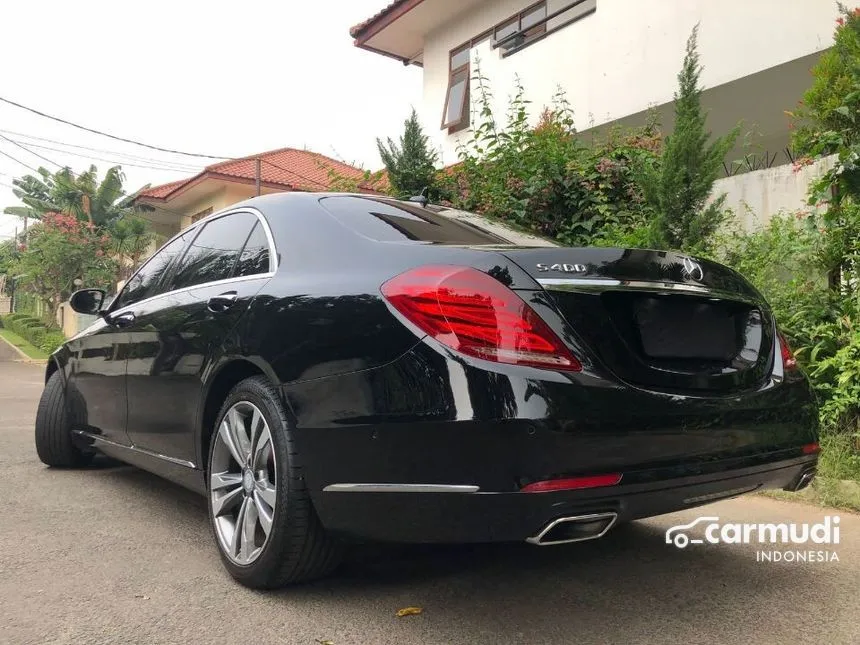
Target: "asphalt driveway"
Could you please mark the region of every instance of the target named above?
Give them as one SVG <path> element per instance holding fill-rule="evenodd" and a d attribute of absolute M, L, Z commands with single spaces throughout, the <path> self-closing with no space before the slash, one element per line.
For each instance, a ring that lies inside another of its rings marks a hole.
<path fill-rule="evenodd" d="M 0 643 L 25 644 L 288 643 L 382 644 L 705 643 L 860 643 L 860 516 L 841 513 L 839 563 L 757 563 L 753 546 L 692 546 L 682 551 L 664 543 L 665 528 L 708 513 L 733 522 L 821 522 L 825 509 L 753 497 L 711 505 L 705 512 L 693 511 L 620 527 L 601 541 L 550 548 L 510 545 L 455 547 L 403 547 L 367 546 L 355 549 L 339 572 L 329 579 L 275 593 L 256 593 L 236 585 L 222 569 L 209 532 L 203 499 L 141 471 L 104 460 L 86 471 L 50 470 L 38 463 L 32 441 L 34 412 L 42 384 L 42 367 L 16 362 L 0 345 L 0 418 Z M 394 612 L 405 606 L 423 606 L 423 614 L 398 619 Z"/>

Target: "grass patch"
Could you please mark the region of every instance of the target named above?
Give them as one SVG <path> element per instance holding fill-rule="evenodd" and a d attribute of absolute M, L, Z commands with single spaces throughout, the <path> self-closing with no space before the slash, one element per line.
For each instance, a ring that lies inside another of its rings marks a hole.
<path fill-rule="evenodd" d="M 846 433 L 821 435 L 820 442 L 822 450 L 818 461 L 818 474 L 811 486 L 797 493 L 774 490 L 762 491 L 765 496 L 790 501 L 802 501 L 818 505 L 856 511 L 860 511 L 860 447 L 856 436 Z"/>
<path fill-rule="evenodd" d="M 32 359 L 47 359 L 49 355 L 40 349 L 34 346 L 17 334 L 6 328 L 0 328 L 0 337 L 1 337 L 22 351 L 27 356 Z"/>

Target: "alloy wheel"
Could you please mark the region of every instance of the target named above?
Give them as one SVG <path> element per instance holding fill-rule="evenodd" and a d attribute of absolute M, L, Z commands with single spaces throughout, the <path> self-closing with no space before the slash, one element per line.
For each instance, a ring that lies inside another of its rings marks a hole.
<path fill-rule="evenodd" d="M 259 557 L 269 538 L 273 524 L 277 494 L 277 468 L 269 425 L 258 407 L 247 401 L 241 401 L 232 405 L 224 416 L 215 436 L 210 467 L 210 501 L 213 520 L 222 550 L 231 561 L 239 565 L 249 565 Z"/>

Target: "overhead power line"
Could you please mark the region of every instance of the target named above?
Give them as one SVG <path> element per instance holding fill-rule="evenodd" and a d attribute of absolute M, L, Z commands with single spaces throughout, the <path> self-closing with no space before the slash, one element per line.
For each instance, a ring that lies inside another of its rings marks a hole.
<path fill-rule="evenodd" d="M 34 172 L 38 173 L 37 169 L 23 162 L 11 155 L 1 150 L 0 151 L 0 155 L 2 155 L 29 169 Z"/>
<path fill-rule="evenodd" d="M 191 172 L 195 173 L 200 171 L 202 167 L 174 167 L 163 165 L 140 164 L 135 162 L 118 159 L 110 159 L 73 151 L 27 142 L 7 138 L 11 142 L 21 145 L 26 144 L 27 148 L 36 148 L 60 153 L 78 157 L 122 165 L 140 168 L 180 172 Z M 6 138 L 1 134 L 0 137 Z"/>
<path fill-rule="evenodd" d="M 43 117 L 89 132 L 127 143 L 163 152 L 186 156 L 219 160 L 219 161 L 252 160 L 254 156 L 248 157 L 216 156 L 207 154 L 182 151 L 148 144 L 128 138 L 122 137 L 78 124 L 46 113 L 0 96 L 0 101 L 20 108 Z M 259 158 L 261 162 L 279 169 L 303 180 L 324 188 L 330 187 L 326 184 L 279 165 L 267 159 Z"/>
<path fill-rule="evenodd" d="M 229 159 L 229 156 L 217 156 L 206 154 L 199 154 L 176 150 L 148 144 L 134 140 L 114 135 L 92 128 L 85 126 L 54 116 L 0 96 L 0 101 L 17 107 L 38 115 L 76 128 L 116 140 L 163 152 L 187 156 L 220 160 Z"/>
<path fill-rule="evenodd" d="M 28 140 L 44 142 L 75 149 L 91 151 L 115 156 L 134 161 L 145 162 L 149 162 L 157 166 L 168 166 L 175 167 L 179 170 L 192 171 L 198 170 L 203 166 L 186 163 L 177 162 L 170 160 L 139 156 L 116 150 L 97 148 L 74 144 L 24 133 L 0 129 L 0 133 L 16 137 L 22 137 L 28 141 L 16 140 L 27 145 L 39 148 L 43 148 L 73 154 L 72 152 L 61 149 L 51 148 L 47 146 L 40 146 Z M 95 159 L 100 159 L 97 157 L 91 157 Z"/>

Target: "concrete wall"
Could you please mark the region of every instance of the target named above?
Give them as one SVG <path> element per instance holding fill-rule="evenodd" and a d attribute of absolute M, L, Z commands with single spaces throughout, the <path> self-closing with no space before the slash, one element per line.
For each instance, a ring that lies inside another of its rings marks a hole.
<path fill-rule="evenodd" d="M 581 131 L 672 101 L 686 41 L 694 25 L 700 23 L 699 49 L 704 68 L 701 80 L 705 87 L 715 87 L 826 49 L 831 45 L 837 6 L 828 0 L 635 0 L 597 0 L 596 12 L 505 58 L 486 41 L 472 51 L 480 57 L 482 73 L 490 80 L 497 114 L 503 115 L 517 75 L 527 89 L 527 98 L 533 102 L 535 119 L 541 106 L 550 104 L 559 86 L 565 90 Z M 426 35 L 423 56 L 424 95 L 421 115 L 428 132 L 441 149 L 444 165 L 456 162 L 456 141 L 469 135 L 448 135 L 440 126 L 448 79 L 449 51 L 531 4 L 531 0 L 490 0 Z M 567 4 L 570 0 L 548 0 L 549 13 Z M 792 103 L 779 109 L 791 109 Z"/>
<path fill-rule="evenodd" d="M 776 214 L 782 211 L 791 212 L 807 208 L 807 193 L 810 183 L 821 176 L 835 164 L 835 157 L 829 157 L 797 170 L 791 165 L 784 165 L 724 178 L 715 182 L 713 195 L 726 194 L 725 206 L 734 211 L 737 220 L 747 231 L 762 227 Z"/>

